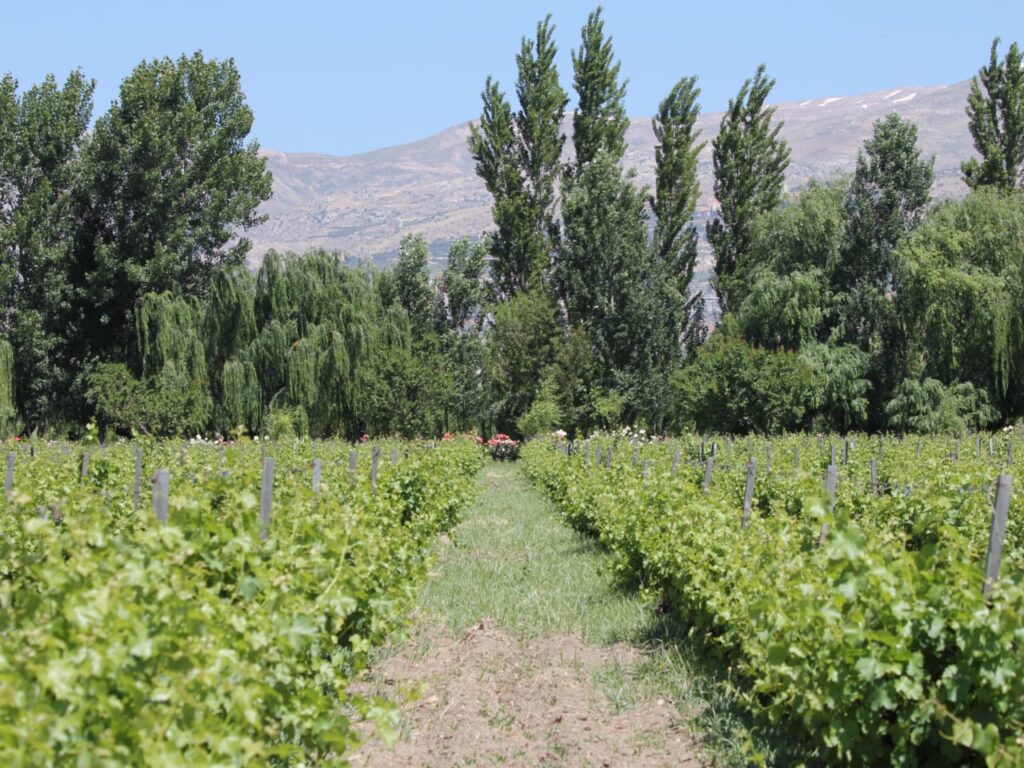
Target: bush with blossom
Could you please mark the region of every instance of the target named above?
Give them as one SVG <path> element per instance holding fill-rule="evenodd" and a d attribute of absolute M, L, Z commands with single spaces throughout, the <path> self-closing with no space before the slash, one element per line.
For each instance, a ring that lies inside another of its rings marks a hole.
<path fill-rule="evenodd" d="M 492 459 L 499 461 L 514 460 L 519 459 L 520 444 L 519 442 L 502 433 L 498 433 L 487 441 Z"/>

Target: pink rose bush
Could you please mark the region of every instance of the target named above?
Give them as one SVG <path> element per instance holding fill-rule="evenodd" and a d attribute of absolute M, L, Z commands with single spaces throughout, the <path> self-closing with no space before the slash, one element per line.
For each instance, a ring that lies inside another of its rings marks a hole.
<path fill-rule="evenodd" d="M 517 441 L 502 433 L 498 433 L 486 442 L 489 447 L 492 459 L 499 461 L 515 460 L 519 458 L 520 443 Z"/>

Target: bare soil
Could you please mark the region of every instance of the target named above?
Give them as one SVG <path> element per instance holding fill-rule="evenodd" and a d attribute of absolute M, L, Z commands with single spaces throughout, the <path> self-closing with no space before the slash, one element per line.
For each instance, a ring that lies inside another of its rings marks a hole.
<path fill-rule="evenodd" d="M 420 695 L 403 706 L 398 742 L 392 749 L 372 737 L 350 760 L 358 768 L 405 766 L 546 766 L 654 768 L 703 765 L 672 702 L 656 699 L 616 704 L 600 681 L 610 667 L 626 673 L 642 658 L 642 651 L 627 645 L 591 646 L 568 634 L 521 641 L 487 619 L 457 638 L 446 629 L 421 617 L 408 640 L 371 671 L 359 687 L 362 693 L 403 698 L 416 689 Z"/>

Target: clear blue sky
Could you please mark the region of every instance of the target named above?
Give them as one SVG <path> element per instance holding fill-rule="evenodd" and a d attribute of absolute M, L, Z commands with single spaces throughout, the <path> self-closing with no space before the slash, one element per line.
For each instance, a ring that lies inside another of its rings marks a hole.
<path fill-rule="evenodd" d="M 203 50 L 208 57 L 234 57 L 256 119 L 253 134 L 263 146 L 284 150 L 350 154 L 421 138 L 479 115 L 479 93 L 486 75 L 493 74 L 509 92 L 515 78 L 514 58 L 521 37 L 532 33 L 538 20 L 550 11 L 557 27 L 563 87 L 571 91 L 570 50 L 578 45 L 579 29 L 597 2 L 514 0 L 510 2 L 336 2 L 136 1 L 2 0 L 0 7 L 4 35 L 0 51 L 0 73 L 10 72 L 25 86 L 52 72 L 62 79 L 75 66 L 97 81 L 96 114 L 106 111 L 122 80 L 140 60 Z M 659 2 L 604 0 L 606 24 L 629 82 L 628 108 L 632 116 L 650 115 L 679 76 L 698 74 L 704 111 L 719 111 L 762 60 L 778 82 L 773 98 L 778 101 L 851 94 L 893 87 L 949 83 L 968 78 L 985 62 L 993 36 L 1024 44 L 1024 3 L 1020 0 L 855 0 L 804 2 Z"/>

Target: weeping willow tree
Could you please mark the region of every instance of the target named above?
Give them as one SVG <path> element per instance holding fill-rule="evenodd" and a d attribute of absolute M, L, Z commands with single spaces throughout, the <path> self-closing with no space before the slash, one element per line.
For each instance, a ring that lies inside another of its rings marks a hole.
<path fill-rule="evenodd" d="M 229 432 L 240 427 L 250 432 L 258 432 L 263 420 L 263 400 L 262 391 L 256 369 L 252 362 L 233 359 L 224 363 L 221 379 L 222 395 L 219 406 L 220 420 L 224 425 L 233 425 L 226 428 Z"/>
<path fill-rule="evenodd" d="M 17 406 L 15 398 L 14 375 L 14 354 L 12 345 L 5 339 L 0 339 L 0 429 L 5 436 L 15 429 L 17 413 Z"/>
<path fill-rule="evenodd" d="M 203 325 L 205 306 L 199 302 L 165 292 L 145 295 L 140 302 L 136 316 L 136 336 L 141 378 L 162 399 L 173 397 L 182 413 L 177 420 L 183 429 L 197 432 L 204 431 L 210 422 L 213 410 L 213 400 L 207 366 L 207 357 Z"/>
<path fill-rule="evenodd" d="M 912 352 L 907 373 L 913 378 L 930 377 L 944 385 L 966 382 L 985 391 L 998 411 L 1004 421 L 1024 415 L 1024 316 L 1019 309 L 1024 303 L 1024 194 L 986 189 L 974 192 L 962 202 L 943 204 L 899 250 L 897 307 Z"/>
<path fill-rule="evenodd" d="M 337 254 L 314 250 L 302 255 L 269 253 L 255 278 L 253 302 L 256 333 L 243 355 L 251 362 L 259 382 L 263 406 L 268 418 L 281 413 L 291 414 L 296 432 L 323 436 L 339 434 L 354 438 L 371 424 L 375 401 L 369 390 L 378 384 L 367 371 L 397 350 L 408 349 L 411 335 L 407 318 L 385 306 L 375 288 L 378 275 L 373 269 L 347 269 Z"/>
<path fill-rule="evenodd" d="M 438 426 L 415 416 L 418 409 L 441 398 L 432 386 L 445 379 L 426 369 L 414 352 L 409 316 L 400 305 L 386 300 L 387 273 L 368 268 L 348 269 L 337 254 L 313 251 L 303 255 L 269 253 L 255 276 L 241 269 L 222 270 L 213 276 L 208 296 L 200 301 L 164 293 L 144 295 L 136 312 L 137 379 L 125 369 L 97 371 L 93 388 L 97 411 L 102 402 L 110 424 L 150 432 L 216 430 L 227 435 L 240 427 L 251 433 L 267 431 L 277 434 L 356 437 L 362 432 L 436 431 Z M 146 398 L 147 406 L 132 420 L 120 418 L 126 402 Z M 154 427 L 163 406 L 173 395 L 175 418 Z"/>

